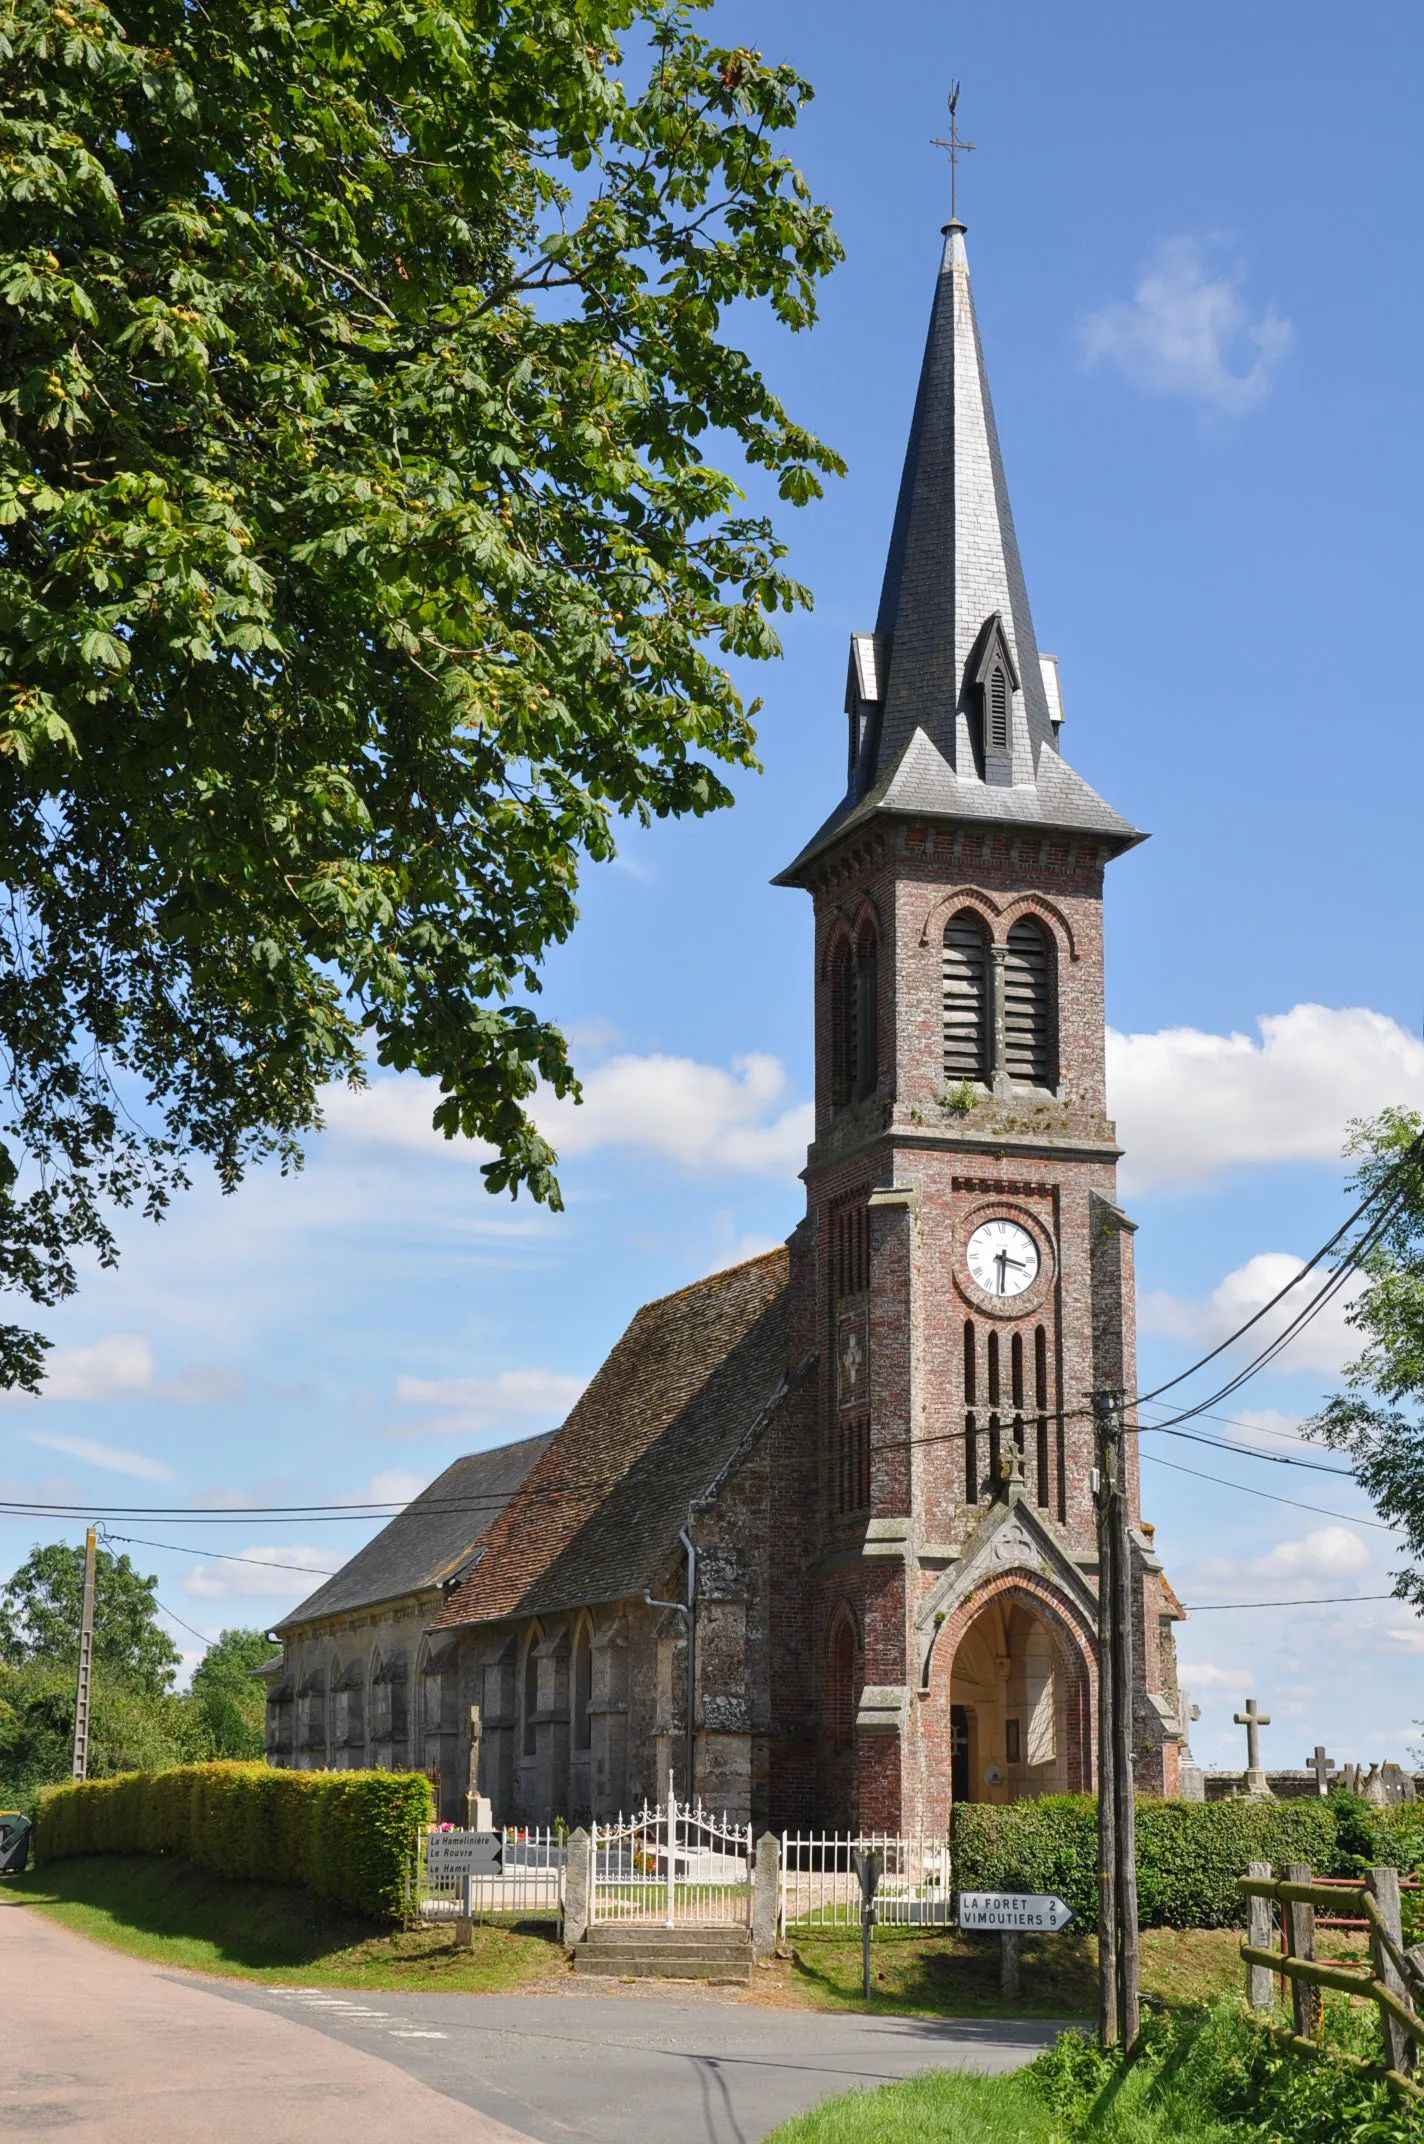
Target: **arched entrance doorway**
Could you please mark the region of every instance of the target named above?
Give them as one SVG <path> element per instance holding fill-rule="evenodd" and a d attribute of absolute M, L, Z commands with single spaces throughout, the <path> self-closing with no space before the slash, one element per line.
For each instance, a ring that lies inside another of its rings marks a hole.
<path fill-rule="evenodd" d="M 1022 1797 L 1082 1790 L 1083 1711 L 1086 1700 L 1085 1668 L 1059 1628 L 1029 1595 L 1006 1590 L 988 1603 L 967 1627 L 952 1659 L 950 1699 L 952 1792 L 954 1800 L 1005 1802 Z"/>

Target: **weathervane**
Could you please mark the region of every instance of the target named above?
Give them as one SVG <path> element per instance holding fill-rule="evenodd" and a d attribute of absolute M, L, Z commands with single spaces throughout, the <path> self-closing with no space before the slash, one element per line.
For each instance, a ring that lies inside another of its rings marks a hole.
<path fill-rule="evenodd" d="M 960 154 L 974 151 L 976 145 L 959 136 L 957 128 L 957 108 L 961 84 L 957 80 L 952 82 L 948 102 L 950 121 L 948 138 L 934 137 L 931 144 L 945 149 L 949 155 L 951 167 L 951 222 L 957 222 L 957 165 Z"/>

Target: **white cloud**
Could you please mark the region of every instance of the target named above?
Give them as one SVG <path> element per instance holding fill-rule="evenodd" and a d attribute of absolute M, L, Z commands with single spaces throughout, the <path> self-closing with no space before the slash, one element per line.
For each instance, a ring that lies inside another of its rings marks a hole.
<path fill-rule="evenodd" d="M 1186 1597 L 1189 1612 L 1193 1597 L 1251 1600 L 1259 1597 L 1264 1583 L 1273 1599 L 1280 1588 L 1301 1588 L 1303 1599 L 1320 1590 L 1337 1591 L 1342 1582 L 1366 1571 L 1373 1561 L 1370 1547 L 1356 1531 L 1342 1523 L 1314 1529 L 1300 1538 L 1287 1539 L 1258 1555 L 1244 1557 L 1208 1556 L 1193 1565 Z M 1190 1678 L 1201 1684 L 1211 1680 L 1215 1671 L 1192 1668 Z"/>
<path fill-rule="evenodd" d="M 140 1454 L 115 1448 L 101 1442 L 84 1437 L 37 1431 L 27 1432 L 30 1443 L 59 1452 L 94 1468 L 159 1483 L 168 1483 L 174 1479 L 173 1469 L 159 1461 Z"/>
<path fill-rule="evenodd" d="M 71 1401 L 105 1401 L 148 1390 L 155 1374 L 151 1343 L 141 1334 L 119 1332 L 87 1345 L 56 1346 L 47 1357 L 43 1398 Z"/>
<path fill-rule="evenodd" d="M 1139 1303 L 1139 1327 L 1144 1333 L 1188 1343 L 1195 1348 L 1212 1348 L 1238 1329 L 1304 1269 L 1304 1260 L 1288 1252 L 1263 1252 L 1225 1276 L 1206 1298 L 1186 1298 L 1163 1291 L 1146 1292 Z M 1349 1280 L 1274 1360 L 1282 1371 L 1316 1370 L 1333 1375 L 1361 1349 L 1361 1337 L 1346 1323 L 1346 1311 L 1362 1283 Z M 1230 1351 L 1235 1357 L 1254 1356 L 1298 1315 L 1326 1275 L 1317 1272 L 1286 1295 L 1280 1305 L 1252 1327 Z"/>
<path fill-rule="evenodd" d="M 1369 1547 L 1359 1535 L 1346 1526 L 1332 1525 L 1314 1530 L 1300 1539 L 1281 1542 L 1263 1555 L 1250 1560 L 1246 1568 L 1251 1574 L 1266 1577 L 1308 1576 L 1314 1578 L 1339 1577 L 1360 1572 L 1369 1566 L 1371 1559 Z"/>
<path fill-rule="evenodd" d="M 585 1100 L 581 1107 L 547 1097 L 536 1108 L 540 1127 L 562 1152 L 580 1154 L 611 1145 L 641 1148 L 694 1169 L 722 1169 L 776 1177 L 794 1176 L 802 1165 L 814 1125 L 811 1104 L 788 1101 L 788 1077 L 780 1060 L 761 1052 L 733 1057 L 730 1070 L 666 1055 L 616 1057 L 590 1074 L 584 1082 Z"/>
<path fill-rule="evenodd" d="M 1339 1157 L 1348 1120 L 1393 1104 L 1424 1108 L 1424 1043 L 1384 1015 L 1362 1007 L 1338 1010 L 1308 1003 L 1259 1019 L 1260 1042 L 1241 1032 L 1223 1036 L 1185 1027 L 1129 1036 L 1109 1029 L 1107 1044 L 1109 1099 L 1124 1146 L 1123 1183 L 1126 1193 L 1202 1184 L 1237 1166 L 1300 1160 L 1330 1161 Z"/>
<path fill-rule="evenodd" d="M 294 1602 L 315 1589 L 314 1585 L 348 1559 L 341 1551 L 298 1544 L 284 1543 L 277 1545 L 252 1545 L 233 1552 L 241 1561 L 216 1561 L 192 1567 L 182 1578 L 182 1590 L 192 1598 L 212 1600 L 262 1598 Z"/>
<path fill-rule="evenodd" d="M 765 1052 L 735 1056 L 727 1068 L 669 1055 L 619 1055 L 584 1075 L 582 1105 L 558 1099 L 544 1089 L 534 1099 L 531 1114 L 562 1156 L 581 1156 L 609 1146 L 640 1150 L 697 1170 L 723 1170 L 780 1178 L 795 1177 L 814 1129 L 812 1106 L 791 1100 L 785 1066 Z M 429 1121 L 440 1096 L 436 1084 L 407 1075 L 375 1079 L 366 1090 L 326 1089 L 322 1102 L 332 1130 L 352 1140 L 444 1155 L 466 1162 L 489 1159 L 490 1148 L 470 1140 L 445 1141 Z"/>
<path fill-rule="evenodd" d="M 108 1402 L 146 1393 L 171 1405 L 211 1404 L 240 1398 L 249 1386 L 245 1375 L 221 1366 L 202 1362 L 191 1363 L 170 1377 L 157 1380 L 152 1346 L 145 1334 L 117 1331 L 91 1343 L 57 1346 L 46 1356 L 43 1386 L 36 1396 L 12 1390 L 0 1396 L 3 1405 L 33 1406 L 37 1401 Z M 55 1449 L 71 1449 L 55 1440 L 35 1440 L 52 1442 Z"/>
<path fill-rule="evenodd" d="M 1207 1349 L 1219 1343 L 1270 1302 L 1293 1277 L 1304 1270 L 1304 1261 L 1293 1253 L 1261 1252 L 1224 1277 L 1206 1298 L 1186 1298 L 1163 1291 L 1150 1291 L 1140 1300 L 1139 1323 L 1143 1332 Z M 1362 1283 L 1352 1279 L 1273 1360 L 1285 1372 L 1311 1370 L 1334 1375 L 1360 1350 L 1361 1337 L 1346 1323 L 1346 1311 Z M 1232 1356 L 1255 1356 L 1297 1316 L 1325 1276 L 1321 1274 L 1291 1290 L 1278 1307 L 1250 1328 L 1231 1350 Z"/>
<path fill-rule="evenodd" d="M 441 1410 L 435 1420 L 417 1426 L 403 1425 L 405 1434 L 466 1434 L 508 1424 L 510 1416 L 542 1418 L 554 1423 L 565 1416 L 587 1385 L 586 1378 L 538 1369 L 515 1369 L 484 1377 L 422 1378 L 402 1373 L 396 1380 L 396 1398 L 404 1403 Z M 526 1420 L 520 1433 L 532 1434 L 535 1424 Z"/>
<path fill-rule="evenodd" d="M 1138 280 L 1130 300 L 1113 300 L 1082 322 L 1080 342 L 1088 364 L 1108 363 L 1144 391 L 1179 395 L 1222 414 L 1242 415 L 1260 404 L 1270 391 L 1273 368 L 1288 354 L 1294 339 L 1292 323 L 1268 306 L 1254 319 L 1247 314 L 1239 266 L 1213 268 L 1210 247 L 1187 235 L 1165 240 Z"/>
<path fill-rule="evenodd" d="M 380 1503 L 407 1504 L 428 1485 L 431 1478 L 428 1473 L 398 1468 L 387 1468 L 379 1471 L 372 1477 L 363 1500 Z"/>

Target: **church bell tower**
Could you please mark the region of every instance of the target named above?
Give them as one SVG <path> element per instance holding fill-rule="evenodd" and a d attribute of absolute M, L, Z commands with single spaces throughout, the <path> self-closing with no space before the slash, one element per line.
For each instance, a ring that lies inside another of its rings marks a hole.
<path fill-rule="evenodd" d="M 1090 1391 L 1136 1387 L 1131 1222 L 1117 1203 L 1115 1130 L 1105 1111 L 1102 891 L 1106 866 L 1145 837 L 1073 772 L 1058 747 L 1064 711 L 1056 661 L 1037 647 L 973 308 L 963 223 L 947 225 L 875 628 L 850 638 L 845 796 L 777 883 L 807 889 L 815 906 L 816 1122 L 806 1170 L 818 1370 L 817 1805 L 825 1822 L 937 1832 L 952 1802 L 1090 1789 L 1095 1782 L 1096 1584 Z M 1138 1786 L 1174 1794 L 1182 1739 L 1171 1623 L 1181 1615 L 1139 1516 L 1135 1440 L 1131 1438 Z"/>

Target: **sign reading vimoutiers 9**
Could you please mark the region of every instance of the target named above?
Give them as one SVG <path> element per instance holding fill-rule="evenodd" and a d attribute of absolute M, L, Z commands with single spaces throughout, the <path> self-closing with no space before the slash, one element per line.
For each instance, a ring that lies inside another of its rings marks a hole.
<path fill-rule="evenodd" d="M 1074 1910 L 1062 1899 L 1053 1895 L 973 1891 L 962 1891 L 959 1896 L 959 1925 L 961 1929 L 1001 1932 L 1057 1932 L 1074 1917 Z"/>

